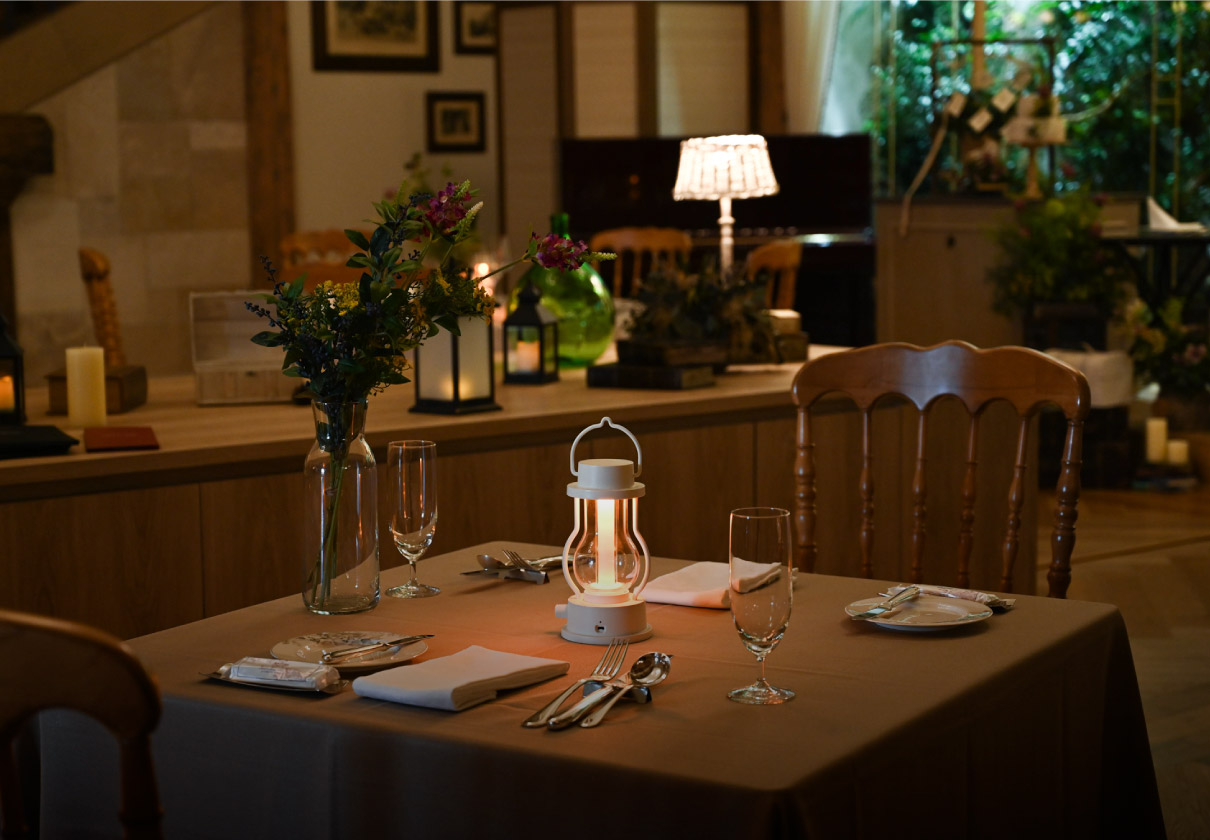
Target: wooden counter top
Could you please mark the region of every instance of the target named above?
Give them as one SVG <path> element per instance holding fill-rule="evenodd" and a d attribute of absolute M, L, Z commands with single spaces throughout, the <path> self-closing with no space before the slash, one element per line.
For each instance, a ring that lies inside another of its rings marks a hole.
<path fill-rule="evenodd" d="M 109 418 L 111 425 L 151 426 L 160 442 L 160 450 L 88 453 L 78 444 L 65 455 L 0 461 L 0 502 L 237 477 L 299 469 L 315 437 L 310 407 L 282 403 L 199 407 L 196 403 L 192 375 L 152 379 L 147 405 Z M 459 416 L 411 413 L 412 385 L 395 386 L 369 400 L 367 439 L 376 450 L 385 450 L 386 442 L 404 437 L 439 440 L 448 454 L 545 442 L 595 422 L 607 414 L 620 422 L 658 427 L 660 422 L 702 417 L 714 422 L 729 416 L 757 415 L 770 409 L 791 410 L 790 385 L 801 363 L 740 367 L 718 376 L 714 387 L 679 391 L 586 388 L 584 371 L 563 371 L 558 382 L 543 386 L 497 386 L 496 399 L 503 410 Z M 45 388 L 29 392 L 29 425 L 56 425 L 79 438 L 79 432 L 66 428 L 64 416 L 46 416 L 47 396 Z M 841 348 L 811 347 L 812 358 Z"/>

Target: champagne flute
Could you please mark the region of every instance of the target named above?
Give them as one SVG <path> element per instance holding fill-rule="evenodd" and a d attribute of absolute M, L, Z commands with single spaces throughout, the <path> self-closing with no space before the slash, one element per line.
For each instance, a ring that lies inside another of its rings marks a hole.
<path fill-rule="evenodd" d="M 408 561 L 410 568 L 410 579 L 405 583 L 387 590 L 386 595 L 399 598 L 419 598 L 437 595 L 441 590 L 417 581 L 416 564 L 433 542 L 437 518 L 437 505 L 435 472 L 436 460 L 436 442 L 420 440 L 392 441 L 388 445 L 388 462 L 391 485 L 391 504 L 390 529 L 397 549 Z"/>
<path fill-rule="evenodd" d="M 792 690 L 771 686 L 765 676 L 765 659 L 786 633 L 792 605 L 791 523 L 789 510 L 769 507 L 750 507 L 733 510 L 730 515 L 729 555 L 730 559 L 729 593 L 732 617 L 744 646 L 755 655 L 760 665 L 760 678 L 752 684 L 729 692 L 728 697 L 734 701 L 749 704 L 780 704 L 796 696 Z"/>

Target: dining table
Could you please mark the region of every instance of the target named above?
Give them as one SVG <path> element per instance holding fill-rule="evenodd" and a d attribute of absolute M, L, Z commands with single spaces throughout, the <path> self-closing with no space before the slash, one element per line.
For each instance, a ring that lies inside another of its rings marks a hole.
<path fill-rule="evenodd" d="M 281 598 L 130 640 L 129 645 L 159 683 L 164 711 L 152 742 L 166 838 L 533 838 L 574 836 L 778 838 L 969 837 L 1162 838 L 1163 820 L 1129 641 L 1119 609 L 1099 603 L 1018 595 L 1012 609 L 964 626 L 908 633 L 849 618 L 845 606 L 883 592 L 896 581 L 797 573 L 788 630 L 767 659 L 769 681 L 797 693 L 783 705 L 749 706 L 729 701 L 727 691 L 752 682 L 759 664 L 742 644 L 728 610 L 648 603 L 651 638 L 631 644 L 626 665 L 648 650 L 671 655 L 670 674 L 645 703 L 623 701 L 596 728 L 531 729 L 520 724 L 597 664 L 604 647 L 565 642 L 555 610 L 572 592 L 557 569 L 546 583 L 462 573 L 480 568 L 476 555 L 514 548 L 529 558 L 558 553 L 560 547 L 497 541 L 421 560 L 419 578 L 442 589 L 436 597 L 404 600 L 384 596 L 370 612 L 338 616 L 312 615 L 297 596 Z M 368 633 L 432 634 L 425 653 L 400 668 L 451 655 L 471 646 L 566 661 L 569 672 L 458 712 L 369 699 L 347 688 L 334 694 L 277 691 L 221 682 L 204 675 L 245 656 L 268 656 L 277 642 L 305 634 L 346 630 Z M 110 735 L 89 719 L 63 710 L 40 718 L 42 838 L 119 836 L 117 747 Z M 687 561 L 652 558 L 652 577 L 682 568 Z M 404 581 L 403 566 L 383 572 L 382 588 Z M 244 557 L 248 574 L 256 575 L 257 556 Z"/>

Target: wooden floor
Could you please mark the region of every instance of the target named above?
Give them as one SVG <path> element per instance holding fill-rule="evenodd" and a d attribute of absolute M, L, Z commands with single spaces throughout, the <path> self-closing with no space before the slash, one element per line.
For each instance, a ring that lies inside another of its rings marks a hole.
<path fill-rule="evenodd" d="M 1166 494 L 1138 491 L 1085 490 L 1080 498 L 1070 597 L 1117 604 L 1125 617 L 1136 665 L 1169 838 L 1174 840 L 1210 838 L 1210 487 L 1186 493 Z M 1039 533 L 1039 559 L 1050 555 L 1043 533 Z M 1053 511 L 1053 498 L 1044 494 L 1041 501 Z M 1039 590 L 1045 592 L 1044 569 L 1039 571 Z M 1039 532 L 1045 520 L 1039 516 Z"/>

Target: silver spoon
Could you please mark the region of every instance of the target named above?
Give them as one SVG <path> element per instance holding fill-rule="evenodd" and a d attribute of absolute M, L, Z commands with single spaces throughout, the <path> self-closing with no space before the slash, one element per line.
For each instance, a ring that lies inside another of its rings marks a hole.
<path fill-rule="evenodd" d="M 671 655 L 654 652 L 638 657 L 620 683 L 610 683 L 588 695 L 565 712 L 550 718 L 548 727 L 555 730 L 564 729 L 585 718 L 582 725 L 586 727 L 595 726 L 621 697 L 634 685 L 651 686 L 663 681 L 669 674 Z"/>
<path fill-rule="evenodd" d="M 653 652 L 643 655 L 633 664 L 627 677 L 629 684 L 617 688 L 610 697 L 599 705 L 579 723 L 582 728 L 589 728 L 598 725 L 617 702 L 624 695 L 635 685 L 649 688 L 662 682 L 669 676 L 671 665 L 671 656 L 663 653 Z"/>

